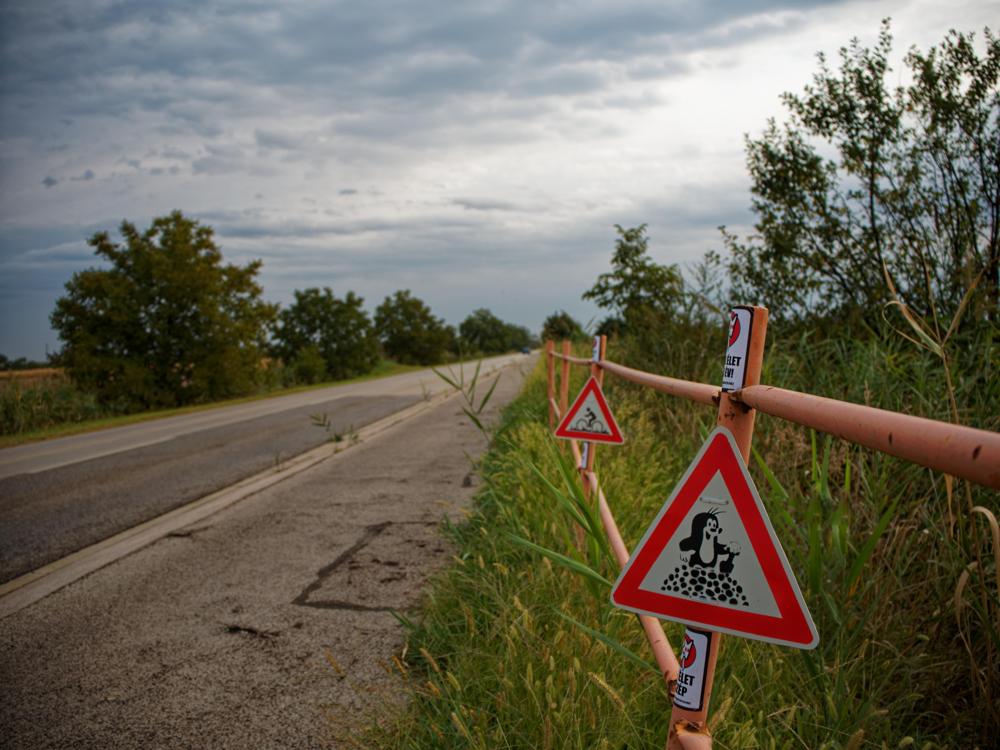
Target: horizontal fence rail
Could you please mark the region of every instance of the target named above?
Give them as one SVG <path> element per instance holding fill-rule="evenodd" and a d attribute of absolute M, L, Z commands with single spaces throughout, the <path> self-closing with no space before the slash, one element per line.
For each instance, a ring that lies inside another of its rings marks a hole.
<path fill-rule="evenodd" d="M 908 415 L 860 404 L 759 384 L 767 322 L 766 308 L 742 308 L 750 332 L 745 357 L 747 375 L 731 385 L 732 392 L 713 385 L 653 374 L 614 362 L 605 358 L 606 337 L 595 337 L 592 359 L 571 356 L 569 341 L 563 341 L 560 354 L 552 341 L 546 343 L 547 391 L 550 429 L 565 416 L 568 406 L 569 365 L 587 367 L 600 384 L 606 372 L 647 388 L 697 403 L 718 407 L 717 423 L 729 429 L 745 462 L 749 457 L 755 414 L 768 414 L 946 474 L 1000 490 L 1000 433 Z M 707 632 L 708 638 L 700 706 L 673 703 L 666 750 L 711 750 L 712 742 L 707 715 L 721 636 L 718 632 Z M 631 554 L 621 535 L 593 466 L 597 443 L 569 441 L 585 497 L 593 499 L 618 566 L 625 567 Z M 679 679 L 686 678 L 659 619 L 648 615 L 637 615 L 672 699 Z M 991 512 L 977 506 L 972 512 L 982 512 L 990 522 L 1000 566 L 1000 528 Z M 555 361 L 561 360 L 557 401 Z M 578 547 L 584 544 L 582 532 L 577 537 Z"/>
<path fill-rule="evenodd" d="M 763 413 L 782 418 L 938 471 L 996 489 L 1000 489 L 1000 433 L 968 427 L 764 385 L 746 387 L 732 395 L 738 401 Z"/>
<path fill-rule="evenodd" d="M 799 392 L 763 384 L 746 387 L 731 394 L 735 400 L 762 413 L 781 418 L 935 470 L 991 488 L 1000 490 L 1000 433 L 900 413 L 869 406 Z M 707 405 L 718 404 L 721 390 L 718 386 L 677 379 L 633 369 L 606 359 L 596 362 L 553 352 L 552 356 L 575 365 L 596 366 L 607 372 L 663 393 Z"/>

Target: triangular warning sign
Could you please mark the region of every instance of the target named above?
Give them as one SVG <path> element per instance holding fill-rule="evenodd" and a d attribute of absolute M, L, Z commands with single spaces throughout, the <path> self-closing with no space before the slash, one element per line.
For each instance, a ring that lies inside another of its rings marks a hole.
<path fill-rule="evenodd" d="M 556 437 L 617 444 L 623 443 L 624 439 L 612 414 L 598 382 L 595 377 L 591 376 L 562 420 L 555 432 Z"/>
<path fill-rule="evenodd" d="M 818 644 L 818 635 L 796 581 L 731 433 L 722 426 L 713 431 L 634 551 L 611 592 L 612 603 L 635 612 L 773 643 L 808 649 Z"/>

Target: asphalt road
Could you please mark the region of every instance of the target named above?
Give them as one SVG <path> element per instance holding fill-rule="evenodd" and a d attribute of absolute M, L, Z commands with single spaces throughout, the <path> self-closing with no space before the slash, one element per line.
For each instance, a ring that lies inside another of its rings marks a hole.
<path fill-rule="evenodd" d="M 390 660 L 404 645 L 405 633 L 393 611 L 415 614 L 427 576 L 449 561 L 452 550 L 438 529 L 441 519 L 460 520 L 477 483 L 468 459 L 482 451 L 485 442 L 452 398 L 198 523 L 168 536 L 81 579 L 0 622 L 0 746 L 20 748 L 284 748 L 359 747 L 345 739 L 356 724 L 396 713 L 402 697 Z M 518 393 L 521 377 L 517 367 L 503 372 L 491 411 Z"/>
<path fill-rule="evenodd" d="M 293 457 L 333 438 L 350 439 L 351 432 L 448 387 L 428 369 L 387 378 L 338 386 L 200 412 L 0 451 L 0 583 L 5 582 Z M 525 358 L 520 355 L 485 360 L 484 369 Z M 326 427 L 315 426 L 312 415 L 326 414 Z"/>

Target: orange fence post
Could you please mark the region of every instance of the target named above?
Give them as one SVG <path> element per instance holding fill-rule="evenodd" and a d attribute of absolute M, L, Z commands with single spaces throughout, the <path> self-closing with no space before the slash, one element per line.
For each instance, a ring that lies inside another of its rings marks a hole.
<path fill-rule="evenodd" d="M 603 371 L 599 363 L 604 359 L 606 352 L 606 336 L 594 336 L 590 368 L 591 374 L 599 384 L 603 384 Z M 581 477 L 585 497 L 590 497 L 590 483 L 587 479 L 587 475 L 593 471 L 596 451 L 596 443 L 588 441 L 584 445 L 585 464 L 580 467 Z"/>
<path fill-rule="evenodd" d="M 756 412 L 734 399 L 730 392 L 759 383 L 768 317 L 767 308 L 756 306 L 752 307 L 737 307 L 731 312 L 730 345 L 727 351 L 724 369 L 723 388 L 719 395 L 717 425 L 726 427 L 733 435 L 745 462 L 749 462 L 750 448 Z M 697 710 L 679 707 L 675 702 L 672 708 L 667 749 L 674 750 L 708 749 L 712 746 L 711 735 L 707 726 L 707 717 L 719 649 L 721 645 L 721 635 L 717 632 L 697 630 L 689 627 L 685 635 L 685 642 L 708 638 L 709 653 L 705 663 L 705 675 L 699 675 L 703 686 L 701 703 Z M 750 328 L 745 350 L 733 351 L 740 327 L 749 324 Z M 681 680 L 685 676 L 682 665 Z"/>
<path fill-rule="evenodd" d="M 547 374 L 547 394 L 548 412 L 549 430 L 555 429 L 554 389 L 554 341 L 548 340 L 545 345 Z"/>
<path fill-rule="evenodd" d="M 562 344 L 562 350 L 563 358 L 561 362 L 560 395 L 560 414 L 565 415 L 568 405 L 570 363 L 565 357 L 569 356 L 571 352 L 571 341 L 563 339 Z"/>
<path fill-rule="evenodd" d="M 591 371 L 591 375 L 596 378 L 597 382 L 602 386 L 604 375 L 599 363 L 605 357 L 606 351 L 606 336 L 595 336 L 593 343 Z M 594 464 L 596 451 L 596 443 L 590 441 L 587 454 L 586 471 L 592 473 Z M 584 482 L 585 489 L 589 491 L 589 483 Z"/>

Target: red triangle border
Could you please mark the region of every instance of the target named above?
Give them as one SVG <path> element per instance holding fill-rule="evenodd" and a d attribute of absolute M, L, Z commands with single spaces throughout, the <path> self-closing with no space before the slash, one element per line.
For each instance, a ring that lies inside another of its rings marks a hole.
<path fill-rule="evenodd" d="M 710 629 L 801 648 L 813 648 L 818 642 L 818 636 L 786 559 L 752 485 L 752 480 L 737 452 L 735 442 L 727 429 L 718 428 L 711 435 L 626 565 L 612 591 L 611 598 L 615 605 L 637 612 Z M 779 612 L 778 617 L 748 612 L 640 589 L 640 585 L 716 471 L 720 471 L 752 545 Z"/>
<path fill-rule="evenodd" d="M 592 374 L 555 430 L 555 436 L 561 438 L 613 444 L 624 444 L 624 439 L 617 423 L 609 407 L 599 383 Z M 569 427 L 589 393 L 593 393 L 611 434 L 605 435 L 573 430 Z"/>

